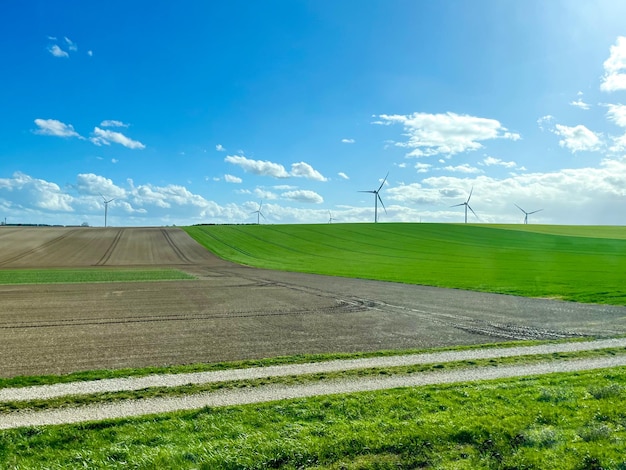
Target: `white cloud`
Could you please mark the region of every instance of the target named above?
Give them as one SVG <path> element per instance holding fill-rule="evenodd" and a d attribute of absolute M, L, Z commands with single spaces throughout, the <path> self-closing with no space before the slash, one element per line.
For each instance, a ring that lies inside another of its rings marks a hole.
<path fill-rule="evenodd" d="M 428 156 L 443 154 L 450 155 L 482 148 L 482 141 L 494 139 L 502 139 L 517 140 L 521 138 L 519 134 L 510 132 L 497 120 L 457 114 L 449 112 L 444 114 L 415 113 L 410 115 L 378 115 L 381 120 L 373 123 L 390 125 L 398 123 L 403 125 L 408 141 L 395 143 L 398 146 L 413 149 L 406 155 L 415 157 Z"/>
<path fill-rule="evenodd" d="M 586 103 L 580 99 L 578 99 L 578 100 L 570 102 L 570 105 L 577 107 L 581 109 L 586 110 L 590 109 L 590 105 Z"/>
<path fill-rule="evenodd" d="M 275 177 L 276 178 L 284 178 L 289 177 L 289 174 L 282 165 L 267 161 L 262 161 L 249 159 L 243 156 L 227 156 L 224 161 L 241 167 L 245 171 L 258 175 Z"/>
<path fill-rule="evenodd" d="M 96 145 L 110 145 L 111 142 L 119 144 L 131 149 L 144 149 L 145 145 L 142 143 L 129 138 L 121 133 L 107 130 L 100 129 L 99 127 L 95 127 L 93 132 L 94 136 L 90 138 L 90 141 Z"/>
<path fill-rule="evenodd" d="M 222 152 L 227 150 L 220 144 L 217 144 L 215 148 L 217 149 L 215 150 Z"/>
<path fill-rule="evenodd" d="M 12 175 L 12 178 L 0 178 L 0 199 L 8 198 L 11 202 L 12 207 L 17 210 L 21 209 L 29 212 L 33 210 L 68 212 L 73 212 L 72 204 L 73 198 L 62 190 L 57 184 L 40 179 L 33 178 L 21 172 L 17 172 Z"/>
<path fill-rule="evenodd" d="M 74 129 L 71 124 L 66 124 L 60 121 L 52 119 L 35 119 L 34 122 L 40 128 L 34 131 L 36 134 L 63 137 L 81 137 Z"/>
<path fill-rule="evenodd" d="M 238 177 L 229 174 L 225 174 L 227 175 L 224 175 L 224 179 L 226 182 L 233 183 L 242 183 L 242 179 Z"/>
<path fill-rule="evenodd" d="M 432 165 L 424 163 L 418 163 L 414 166 L 417 171 L 417 173 L 427 173 L 430 169 L 432 166 Z"/>
<path fill-rule="evenodd" d="M 341 178 L 345 180 L 349 180 L 349 176 L 345 173 L 344 172 L 340 172 L 339 171 L 338 176 Z"/>
<path fill-rule="evenodd" d="M 67 52 L 63 50 L 56 44 L 49 47 L 48 46 L 48 51 L 55 57 L 64 58 L 68 58 L 69 56 L 68 52 Z"/>
<path fill-rule="evenodd" d="M 307 190 L 297 190 L 295 191 L 290 191 L 282 193 L 281 196 L 283 198 L 293 200 L 300 202 L 310 203 L 314 203 L 318 204 L 323 203 L 323 198 L 318 194 L 313 191 Z"/>
<path fill-rule="evenodd" d="M 86 174 L 78 174 L 77 179 L 76 189 L 80 195 L 89 195 L 101 197 L 103 194 L 107 199 L 116 198 L 123 198 L 126 194 L 125 190 L 115 185 L 112 180 L 92 173 Z"/>
<path fill-rule="evenodd" d="M 609 92 L 626 89 L 626 61 L 626 37 L 621 36 L 617 38 L 616 44 L 610 47 L 610 56 L 604 63 L 604 76 L 600 87 L 602 91 L 606 91 Z"/>
<path fill-rule="evenodd" d="M 253 192 L 254 195 L 258 198 L 262 200 L 274 200 L 279 199 L 277 195 L 271 191 L 266 190 L 261 188 L 255 188 Z"/>
<path fill-rule="evenodd" d="M 341 140 L 342 143 L 351 144 L 355 143 L 355 139 L 347 138 L 345 138 Z"/>
<path fill-rule="evenodd" d="M 556 124 L 555 129 L 552 131 L 563 138 L 559 141 L 559 145 L 568 149 L 573 152 L 582 151 L 594 151 L 599 149 L 602 144 L 598 135 L 587 128 L 583 125 L 579 125 L 572 127 Z"/>
<path fill-rule="evenodd" d="M 456 166 L 448 166 L 443 168 L 444 170 L 452 172 L 458 172 L 462 173 L 471 174 L 483 173 L 483 170 L 473 167 L 471 167 L 468 163 Z"/>
<path fill-rule="evenodd" d="M 320 181 L 326 181 L 328 180 L 310 165 L 304 162 L 299 162 L 291 165 L 291 175 L 297 177 L 303 177 L 309 179 Z"/>
<path fill-rule="evenodd" d="M 100 126 L 105 127 L 119 127 L 128 128 L 129 124 L 116 120 L 105 120 L 100 123 Z"/>
<path fill-rule="evenodd" d="M 517 166 L 516 162 L 512 161 L 508 162 L 502 160 L 494 157 L 488 156 L 480 163 L 479 164 L 486 166 L 502 166 L 506 168 L 513 168 L 517 167 Z"/>
<path fill-rule="evenodd" d="M 545 131 L 548 126 L 551 126 L 555 119 L 553 115 L 547 115 L 542 117 L 537 120 L 537 123 L 539 127 L 542 131 Z"/>
<path fill-rule="evenodd" d="M 91 57 L 93 56 L 93 52 L 92 50 L 88 50 L 87 53 L 87 55 Z"/>
<path fill-rule="evenodd" d="M 295 163 L 291 165 L 291 172 L 287 172 L 283 165 L 274 162 L 255 160 L 249 159 L 243 156 L 232 156 L 226 156 L 225 161 L 241 167 L 244 171 L 263 176 L 269 176 L 277 178 L 286 178 L 291 176 L 296 177 L 302 177 L 319 181 L 326 181 L 328 180 L 310 165 L 304 162 Z"/>
<path fill-rule="evenodd" d="M 68 38 L 66 37 L 64 37 L 65 42 L 68 47 L 69 50 L 72 51 L 77 51 L 78 49 L 76 44 Z"/>
<path fill-rule="evenodd" d="M 626 127 L 626 106 L 620 104 L 614 105 L 616 104 L 608 104 L 607 106 L 609 109 L 607 113 L 607 117 L 609 120 L 614 122 L 617 126 L 622 127 Z"/>

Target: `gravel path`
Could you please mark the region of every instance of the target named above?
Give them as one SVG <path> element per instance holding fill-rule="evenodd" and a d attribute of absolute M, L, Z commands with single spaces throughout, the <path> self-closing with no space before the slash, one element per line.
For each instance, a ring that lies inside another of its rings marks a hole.
<path fill-rule="evenodd" d="M 295 385 L 274 384 L 244 389 L 226 389 L 215 392 L 195 394 L 179 397 L 153 398 L 40 411 L 20 411 L 0 414 L 0 430 L 25 426 L 37 426 L 129 417 L 199 408 L 249 404 L 286 399 L 424 385 L 482 380 L 626 366 L 626 354 L 617 356 L 567 361 L 549 361 L 536 364 L 473 368 L 398 376 L 382 377 L 376 376 L 344 379 Z M 590 350 L 614 347 L 626 347 L 626 337 L 604 340 L 521 347 L 445 352 L 389 357 L 344 360 L 305 364 L 276 366 L 203 373 L 158 375 L 139 378 L 112 379 L 45 386 L 0 389 L 0 401 L 19 401 L 104 392 L 142 389 L 148 387 L 169 387 L 182 385 L 296 375 L 336 371 L 432 363 Z"/>

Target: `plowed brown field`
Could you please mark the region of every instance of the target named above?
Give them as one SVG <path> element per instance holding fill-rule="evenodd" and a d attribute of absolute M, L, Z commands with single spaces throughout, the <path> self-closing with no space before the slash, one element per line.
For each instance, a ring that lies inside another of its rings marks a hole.
<path fill-rule="evenodd" d="M 0 376 L 58 373 L 92 369 L 153 366 L 267 357 L 309 353 L 369 351 L 483 343 L 513 339 L 560 338 L 585 335 L 604 336 L 626 333 L 626 308 L 576 304 L 381 282 L 261 270 L 240 266 L 218 259 L 191 239 L 184 231 L 176 228 L 86 228 L 0 227 L 0 269 L 68 267 L 174 267 L 196 275 L 198 280 L 83 284 L 0 285 Z"/>

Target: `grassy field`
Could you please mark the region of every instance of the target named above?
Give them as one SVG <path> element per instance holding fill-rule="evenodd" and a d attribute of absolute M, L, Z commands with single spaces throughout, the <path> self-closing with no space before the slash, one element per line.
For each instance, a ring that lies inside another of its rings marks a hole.
<path fill-rule="evenodd" d="M 109 269 L 98 268 L 94 269 L 20 269 L 0 270 L 0 284 L 35 284 L 58 283 L 77 283 L 110 282 L 151 281 L 164 280 L 177 280 L 194 279 L 194 277 L 181 271 L 173 269 Z"/>
<path fill-rule="evenodd" d="M 186 228 L 187 232 L 200 243 L 221 257 L 242 264 L 266 268 L 391 281 L 584 302 L 626 305 L 626 227 L 535 226 L 531 225 L 502 226 L 451 224 L 386 224 L 265 225 L 227 226 L 195 226 Z"/>
<path fill-rule="evenodd" d="M 228 408 L 202 410 L 124 420 L 4 431 L 0 433 L 0 468 L 103 468 L 300 469 L 388 469 L 411 468 L 464 469 L 625 469 L 626 459 L 623 450 L 626 437 L 626 413 L 620 403 L 626 394 L 626 368 L 610 370 L 478 383 L 398 389 L 381 392 L 312 398 Z"/>

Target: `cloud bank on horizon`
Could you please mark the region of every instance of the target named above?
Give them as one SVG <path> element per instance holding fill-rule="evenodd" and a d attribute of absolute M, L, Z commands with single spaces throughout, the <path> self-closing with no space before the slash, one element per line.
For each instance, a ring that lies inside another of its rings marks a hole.
<path fill-rule="evenodd" d="M 361 192 L 379 186 L 388 172 L 389 176 L 380 193 L 387 211 L 378 214 L 381 222 L 463 222 L 463 203 L 471 190 L 476 223 L 521 223 L 524 217 L 519 208 L 532 213 L 531 224 L 626 224 L 626 76 L 626 29 L 619 23 L 626 7 L 602 0 L 592 6 L 582 2 L 546 2 L 531 0 L 520 5 L 483 0 L 450 8 L 447 0 L 435 4 L 375 1 L 359 6 L 360 15 L 355 20 L 352 3 L 272 1 L 268 4 L 193 2 L 187 8 L 152 5 L 153 13 L 136 23 L 146 12 L 143 0 L 129 5 L 127 21 L 118 24 L 115 39 L 108 32 L 116 15 L 81 5 L 68 23 L 62 12 L 70 7 L 21 2 L 0 20 L 5 32 L 6 70 L 11 70 L 0 93 L 4 112 L 0 118 L 0 220 L 15 224 L 103 225 L 103 195 L 109 200 L 108 225 L 189 225 L 197 223 L 256 223 L 256 211 L 262 202 L 265 223 L 328 223 L 330 210 L 336 222 L 372 222 L 375 213 L 370 196 Z"/>

